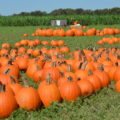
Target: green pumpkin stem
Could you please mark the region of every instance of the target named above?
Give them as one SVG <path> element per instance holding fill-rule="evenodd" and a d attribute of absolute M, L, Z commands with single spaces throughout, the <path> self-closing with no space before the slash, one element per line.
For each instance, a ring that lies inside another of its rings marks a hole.
<path fill-rule="evenodd" d="M 73 80 L 73 79 L 70 75 L 67 79 L 68 82 L 72 82 Z"/>
<path fill-rule="evenodd" d="M 101 71 L 104 71 L 104 68 L 102 63 L 99 67 L 100 72 Z"/>
<path fill-rule="evenodd" d="M 89 69 L 88 72 L 88 76 L 92 75 L 93 74 L 92 70 Z"/>

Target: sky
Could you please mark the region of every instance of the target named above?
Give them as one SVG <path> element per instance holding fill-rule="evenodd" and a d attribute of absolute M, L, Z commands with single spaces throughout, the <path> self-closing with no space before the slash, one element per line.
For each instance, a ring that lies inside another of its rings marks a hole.
<path fill-rule="evenodd" d="M 102 9 L 107 8 L 120 7 L 120 0 L 0 0 L 0 14 L 3 15 L 8 16 L 6 15 L 11 15 L 15 13 L 25 12 L 29 12 L 38 10 L 48 12 L 48 13 L 52 11 L 53 10 L 61 8 L 72 8 L 74 9 L 79 8 L 95 10 L 96 9 Z"/>

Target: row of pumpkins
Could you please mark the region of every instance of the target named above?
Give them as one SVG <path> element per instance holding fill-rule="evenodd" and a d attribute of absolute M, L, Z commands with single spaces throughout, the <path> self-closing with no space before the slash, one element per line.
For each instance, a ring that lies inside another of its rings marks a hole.
<path fill-rule="evenodd" d="M 60 46 L 64 45 L 65 42 L 62 40 L 57 40 L 45 41 L 41 41 L 38 39 L 32 40 L 24 39 L 26 40 L 21 40 L 21 41 L 14 44 L 15 47 L 19 47 L 24 46 L 33 47 L 41 45 L 43 46 L 47 45 L 56 46 Z M 4 43 L 2 46 L 4 47 Z M 10 45 L 7 46 L 10 47 Z"/>
<path fill-rule="evenodd" d="M 120 49 L 112 48 L 106 49 L 108 48 L 95 49 L 97 48 L 85 49 L 81 50 L 77 49 L 71 53 L 69 47 L 65 46 L 62 47 L 66 47 L 64 52 L 60 50 L 62 48 L 57 47 L 37 49 L 40 53 L 34 56 L 32 52 L 27 54 L 28 49 L 32 49 L 33 48 L 23 48 L 25 47 L 17 48 L 11 48 L 8 43 L 3 43 L 0 52 L 6 50 L 7 52 L 3 54 L 0 54 L 0 109 L 0 118 L 5 118 L 11 115 L 11 113 L 19 107 L 23 109 L 29 111 L 41 108 L 41 104 L 47 107 L 51 105 L 51 102 L 59 102 L 63 100 L 71 101 L 83 96 L 89 96 L 98 91 L 108 86 L 112 80 L 116 82 L 115 87 L 116 91 L 120 92 Z M 21 71 L 25 73 L 34 82 L 38 83 L 38 88 L 36 89 L 29 85 L 29 80 L 22 76 Z M 70 55 L 69 59 L 66 59 L 66 55 Z M 20 81 L 24 83 L 24 85 L 20 85 Z"/>
<path fill-rule="evenodd" d="M 44 36 L 48 37 L 53 36 L 62 36 L 60 37 L 69 36 L 91 36 L 96 35 L 100 36 L 111 35 L 120 34 L 120 29 L 116 28 L 104 28 L 100 30 L 95 28 L 91 28 L 85 31 L 81 29 L 76 28 L 72 28 L 65 31 L 64 29 L 38 29 L 34 32 L 36 33 L 32 33 L 32 36 Z M 26 37 L 29 35 L 26 33 L 23 35 Z"/>
<path fill-rule="evenodd" d="M 120 38 L 118 37 L 105 37 L 107 38 L 103 38 L 98 41 L 97 44 L 102 45 L 105 43 L 110 44 L 108 45 L 112 45 L 118 42 L 119 44 L 120 42 Z"/>

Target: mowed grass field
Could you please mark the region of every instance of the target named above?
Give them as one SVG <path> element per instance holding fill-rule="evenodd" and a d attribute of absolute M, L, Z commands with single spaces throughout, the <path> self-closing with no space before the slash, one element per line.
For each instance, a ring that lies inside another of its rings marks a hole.
<path fill-rule="evenodd" d="M 52 106 L 46 108 L 42 106 L 39 110 L 35 111 L 27 112 L 20 109 L 20 108 L 17 110 L 8 118 L 5 120 L 119 120 L 120 118 L 120 93 L 115 92 L 114 87 L 114 82 L 112 82 L 108 87 L 101 90 L 89 97 L 83 98 L 82 97 L 70 103 L 65 101 L 60 103 L 55 103 L 54 102 Z M 116 44 L 111 46 L 107 45 L 101 46 L 99 46 L 95 43 L 100 39 L 104 37 L 98 36 L 93 36 L 73 37 L 31 37 L 31 33 L 32 33 L 38 28 L 42 28 L 39 26 L 31 26 L 27 27 L 0 27 L 0 45 L 3 43 L 7 42 L 11 44 L 13 48 L 14 43 L 26 38 L 22 36 L 24 33 L 28 33 L 29 35 L 28 39 L 30 40 L 39 38 L 42 42 L 42 40 L 47 40 L 49 41 L 54 39 L 55 40 L 64 40 L 66 44 L 70 47 L 71 51 L 73 51 L 77 46 L 81 49 L 85 48 L 90 47 L 96 46 L 97 48 L 102 47 L 116 47 L 120 48 L 120 44 Z M 94 27 L 100 29 L 106 27 L 115 27 L 120 28 L 120 25 L 114 25 L 108 26 L 102 25 L 98 25 L 96 26 L 89 26 L 89 28 L 93 28 Z M 37 84 L 33 83 L 29 78 L 29 84 L 34 87 L 37 87 Z M 119 37 L 120 37 L 120 35 L 115 35 Z M 38 46 L 40 48 L 44 46 Z M 42 27 L 45 28 L 47 27 Z M 107 37 L 109 36 L 104 36 Z M 51 46 L 46 46 L 49 47 Z"/>

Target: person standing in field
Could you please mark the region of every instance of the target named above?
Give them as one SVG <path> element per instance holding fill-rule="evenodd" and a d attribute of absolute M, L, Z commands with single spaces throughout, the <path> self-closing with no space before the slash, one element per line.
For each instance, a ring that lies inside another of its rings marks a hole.
<path fill-rule="evenodd" d="M 72 17 L 70 20 L 70 25 L 76 25 L 80 23 L 76 20 L 74 20 L 76 19 Z"/>

